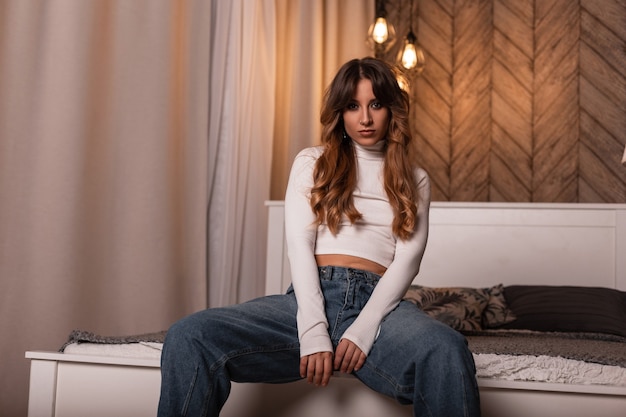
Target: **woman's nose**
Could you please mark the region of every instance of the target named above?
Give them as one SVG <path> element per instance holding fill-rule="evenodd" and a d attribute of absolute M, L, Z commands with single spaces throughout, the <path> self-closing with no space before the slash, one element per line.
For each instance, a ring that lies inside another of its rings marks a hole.
<path fill-rule="evenodd" d="M 360 125 L 365 126 L 369 125 L 372 123 L 372 119 L 371 118 L 368 110 L 364 110 L 362 114 L 361 115 L 359 122 Z"/>

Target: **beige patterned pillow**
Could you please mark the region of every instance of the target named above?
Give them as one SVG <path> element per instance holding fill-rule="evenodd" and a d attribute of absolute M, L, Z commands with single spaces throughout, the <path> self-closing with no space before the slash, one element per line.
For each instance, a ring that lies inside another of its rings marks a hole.
<path fill-rule="evenodd" d="M 504 295 L 504 288 L 503 284 L 499 284 L 485 290 L 489 293 L 489 301 L 487 306 L 483 312 L 482 325 L 485 328 L 495 328 L 514 321 L 516 317 L 512 310 L 509 307 Z"/>
<path fill-rule="evenodd" d="M 437 288 L 412 285 L 403 298 L 414 303 L 427 314 L 459 331 L 466 330 L 481 330 L 483 312 L 489 303 L 490 297 L 490 293 L 484 289 L 457 287 Z"/>

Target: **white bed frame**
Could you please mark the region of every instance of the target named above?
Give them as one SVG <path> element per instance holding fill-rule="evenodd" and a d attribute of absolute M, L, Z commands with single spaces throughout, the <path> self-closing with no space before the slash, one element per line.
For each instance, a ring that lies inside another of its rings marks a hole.
<path fill-rule="evenodd" d="M 600 286 L 626 291 L 626 205 L 494 203 L 436 203 L 431 206 L 429 242 L 420 273 L 415 282 L 427 286 L 457 286 L 486 287 L 501 283 L 506 285 L 525 284 Z M 29 417 L 155 416 L 160 386 L 159 360 L 154 359 L 130 359 L 44 352 L 25 352 L 31 363 Z M 222 412 L 221 417 L 299 417 L 338 416 L 347 417 L 412 416 L 411 406 L 402 406 L 370 390 L 353 377 L 336 377 L 327 388 L 313 388 L 302 382 L 279 385 L 253 384 L 234 384 L 231 396 Z M 479 378 L 483 417 L 557 416 L 570 417 L 582 416 L 622 417 L 626 415 L 626 387 L 539 383 Z M 268 202 L 269 217 L 266 294 L 281 293 L 289 285 L 290 276 L 284 241 L 283 202 Z"/>

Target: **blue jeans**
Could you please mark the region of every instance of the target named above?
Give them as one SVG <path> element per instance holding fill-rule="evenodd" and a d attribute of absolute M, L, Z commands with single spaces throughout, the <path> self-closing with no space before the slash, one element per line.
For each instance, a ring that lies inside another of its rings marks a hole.
<path fill-rule="evenodd" d="M 191 315 L 174 324 L 167 333 L 162 356 L 162 385 L 158 416 L 217 416 L 229 396 L 231 381 L 283 383 L 301 379 L 299 372 L 300 355 L 296 323 L 296 299 L 291 287 L 286 294 L 262 297 L 245 303 L 222 308 L 207 309 Z M 413 404 L 414 416 L 448 417 L 480 415 L 479 397 L 473 359 L 464 337 L 458 332 L 428 316 L 408 301 L 402 301 L 382 322 L 379 334 L 362 368 L 353 374 L 369 387 L 404 404 Z M 369 298 L 379 278 L 370 272 L 340 267 L 320 267 L 319 271 L 331 339 L 336 348 L 343 333 L 355 319 Z"/>

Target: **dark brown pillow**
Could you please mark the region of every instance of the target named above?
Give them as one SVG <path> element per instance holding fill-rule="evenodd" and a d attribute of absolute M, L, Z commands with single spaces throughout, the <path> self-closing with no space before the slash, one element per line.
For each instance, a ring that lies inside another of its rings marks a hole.
<path fill-rule="evenodd" d="M 564 286 L 508 286 L 504 288 L 504 295 L 508 305 L 518 319 L 499 328 L 509 329 L 522 329 L 540 331 L 575 332 L 607 333 L 626 337 L 626 292 L 608 288 L 596 287 Z"/>

